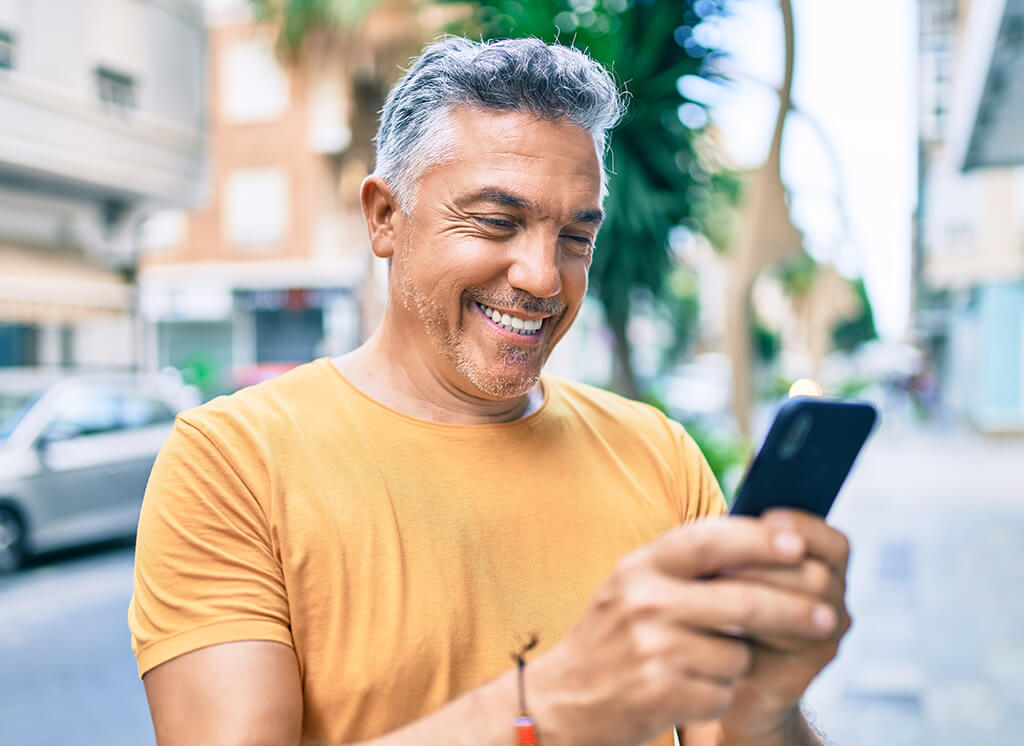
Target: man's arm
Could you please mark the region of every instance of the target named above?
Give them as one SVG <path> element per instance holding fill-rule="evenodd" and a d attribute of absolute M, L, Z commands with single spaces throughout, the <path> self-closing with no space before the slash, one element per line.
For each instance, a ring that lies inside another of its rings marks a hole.
<path fill-rule="evenodd" d="M 821 604 L 805 593 L 721 575 L 726 569 L 741 566 L 778 568 L 799 567 L 807 547 L 797 534 L 756 519 L 708 520 L 676 529 L 625 557 L 595 594 L 587 610 L 562 641 L 526 666 L 526 699 L 545 746 L 611 746 L 648 741 L 677 723 L 700 722 L 724 717 L 755 660 L 747 642 L 720 634 L 727 630 L 758 639 L 825 640 L 835 632 L 814 623 Z M 241 642 L 208 647 L 176 658 L 150 671 L 145 678 L 159 746 L 202 744 L 213 746 L 297 746 L 301 739 L 301 687 L 293 650 L 279 643 Z M 518 698 L 514 670 L 462 696 L 432 714 L 369 743 L 375 746 L 508 746 L 513 740 Z"/>

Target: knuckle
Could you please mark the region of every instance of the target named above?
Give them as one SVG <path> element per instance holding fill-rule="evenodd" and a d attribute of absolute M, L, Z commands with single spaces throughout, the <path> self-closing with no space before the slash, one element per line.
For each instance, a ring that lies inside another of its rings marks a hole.
<path fill-rule="evenodd" d="M 806 581 L 809 591 L 817 596 L 825 596 L 830 589 L 832 581 L 832 576 L 828 566 L 819 561 L 812 561 L 808 563 L 805 571 Z"/>
<path fill-rule="evenodd" d="M 728 600 L 732 621 L 742 626 L 746 627 L 756 622 L 758 617 L 758 607 L 753 593 L 734 586 L 730 590 L 730 597 Z"/>
<path fill-rule="evenodd" d="M 623 614 L 627 619 L 635 621 L 647 619 L 654 615 L 659 611 L 661 604 L 658 594 L 654 592 L 650 585 L 639 578 L 634 577 L 631 582 L 623 587 L 621 593 Z"/>
<path fill-rule="evenodd" d="M 668 648 L 662 635 L 648 625 L 634 625 L 629 634 L 629 643 L 632 656 L 641 663 L 642 669 L 646 679 L 649 667 L 653 666 L 655 670 L 662 666 Z"/>
<path fill-rule="evenodd" d="M 659 656 L 652 656 L 645 659 L 640 665 L 639 673 L 642 689 L 648 693 L 648 700 L 657 701 L 668 693 L 664 683 L 672 679 L 663 658 Z"/>

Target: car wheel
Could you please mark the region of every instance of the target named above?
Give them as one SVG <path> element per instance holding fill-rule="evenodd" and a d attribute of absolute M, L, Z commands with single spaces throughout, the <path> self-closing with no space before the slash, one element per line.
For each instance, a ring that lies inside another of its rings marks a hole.
<path fill-rule="evenodd" d="M 20 567 L 25 557 L 25 541 L 26 537 L 24 524 L 19 515 L 9 508 L 0 507 L 0 574 L 12 572 Z"/>

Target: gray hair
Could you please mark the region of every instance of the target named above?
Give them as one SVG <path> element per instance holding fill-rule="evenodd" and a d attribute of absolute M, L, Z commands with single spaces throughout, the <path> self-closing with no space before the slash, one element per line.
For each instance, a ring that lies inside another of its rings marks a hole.
<path fill-rule="evenodd" d="M 448 129 L 450 111 L 457 106 L 528 113 L 547 120 L 565 120 L 592 134 L 600 155 L 607 149 L 609 131 L 620 119 L 626 102 L 608 71 L 580 50 L 562 45 L 550 45 L 533 38 L 478 42 L 459 37 L 450 37 L 427 46 L 401 80 L 391 90 L 382 111 L 380 125 L 376 138 L 377 149 L 375 173 L 392 186 L 402 210 L 408 213 L 413 205 L 414 185 L 429 166 L 449 154 L 455 144 Z M 605 190 L 602 172 L 602 197 Z"/>

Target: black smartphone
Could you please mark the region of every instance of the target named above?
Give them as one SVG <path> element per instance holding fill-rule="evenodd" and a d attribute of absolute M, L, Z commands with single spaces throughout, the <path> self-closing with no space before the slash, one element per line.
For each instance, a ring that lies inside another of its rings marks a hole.
<path fill-rule="evenodd" d="M 743 480 L 730 510 L 730 514 L 756 516 L 769 509 L 779 507 L 796 508 L 825 517 L 830 509 L 858 454 L 873 429 L 878 417 L 876 408 L 867 402 L 811 397 L 796 397 L 787 401 L 778 411 L 762 446 L 753 460 Z"/>

